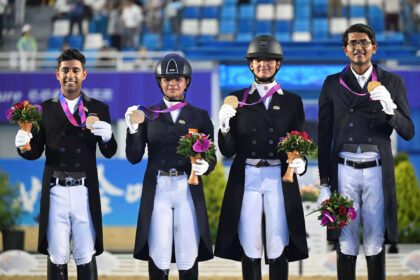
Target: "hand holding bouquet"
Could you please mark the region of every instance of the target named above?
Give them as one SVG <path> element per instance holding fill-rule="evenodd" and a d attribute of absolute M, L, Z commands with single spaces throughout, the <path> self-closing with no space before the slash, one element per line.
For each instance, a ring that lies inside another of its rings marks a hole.
<path fill-rule="evenodd" d="M 7 110 L 6 115 L 7 118 L 10 122 L 19 124 L 21 130 L 24 130 L 29 136 L 33 125 L 36 129 L 40 129 L 37 122 L 41 120 L 42 116 L 42 109 L 40 105 L 33 105 L 28 102 L 30 101 L 22 101 L 24 102 L 14 104 L 11 108 Z M 23 151 L 27 151 L 31 150 L 29 142 L 27 144 L 19 148 Z"/>
<path fill-rule="evenodd" d="M 181 137 L 178 143 L 177 153 L 186 157 L 190 157 L 192 163 L 195 164 L 197 159 L 203 159 L 207 162 L 215 160 L 215 146 L 213 142 L 209 139 L 207 135 L 199 133 L 196 129 L 189 129 L 189 133 Z M 192 169 L 190 176 L 188 180 L 188 184 L 193 185 L 199 185 L 198 177 Z"/>
<path fill-rule="evenodd" d="M 322 203 L 320 208 L 308 214 L 308 215 L 318 211 L 322 213 L 318 216 L 318 220 L 320 220 L 322 226 L 326 226 L 330 229 L 340 229 L 348 224 L 352 221 L 357 218 L 357 214 L 353 206 L 353 202 L 351 199 L 342 196 L 336 192 L 333 192 L 330 198 L 326 200 Z"/>
<path fill-rule="evenodd" d="M 313 142 L 309 137 L 309 136 L 306 132 L 294 131 L 289 132 L 291 133 L 287 133 L 286 137 L 281 137 L 279 140 L 277 150 L 279 152 L 285 152 L 288 157 L 288 161 L 289 165 L 294 159 L 300 158 L 303 156 L 308 156 L 314 152 L 316 148 L 316 146 Z M 294 170 L 289 166 L 285 174 L 282 179 L 287 182 L 293 182 L 293 176 Z"/>

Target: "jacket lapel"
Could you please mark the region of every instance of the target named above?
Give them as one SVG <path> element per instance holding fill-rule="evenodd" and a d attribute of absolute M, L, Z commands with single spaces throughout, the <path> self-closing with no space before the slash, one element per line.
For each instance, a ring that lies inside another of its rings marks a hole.
<path fill-rule="evenodd" d="M 265 107 L 264 102 L 261 102 L 255 105 L 247 106 L 250 110 L 257 111 L 262 118 L 262 119 L 266 121 L 270 124 L 272 124 L 272 121 L 267 109 Z M 260 96 L 257 90 L 255 89 L 253 93 L 248 95 L 248 97 L 246 103 L 250 103 L 257 102 L 260 98 Z M 274 96 L 278 94 L 276 92 L 274 95 L 273 93 L 272 99 L 270 103 L 270 106 Z"/>

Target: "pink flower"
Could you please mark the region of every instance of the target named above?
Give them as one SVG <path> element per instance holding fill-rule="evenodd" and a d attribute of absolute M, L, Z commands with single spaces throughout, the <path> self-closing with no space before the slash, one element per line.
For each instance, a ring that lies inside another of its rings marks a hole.
<path fill-rule="evenodd" d="M 210 141 L 206 138 L 200 138 L 202 139 L 198 139 L 193 145 L 193 147 L 192 147 L 195 152 L 198 153 L 204 152 L 208 150 L 210 146 Z"/>
<path fill-rule="evenodd" d="M 357 213 L 353 207 L 349 208 L 349 209 L 347 214 L 350 219 L 353 220 L 357 217 Z"/>
<path fill-rule="evenodd" d="M 301 132 L 301 135 L 304 140 L 309 140 L 309 135 L 305 132 Z"/>
<path fill-rule="evenodd" d="M 9 109 L 6 111 L 6 116 L 8 120 L 11 120 L 13 115 L 13 113 L 15 110 L 13 107 Z"/>
<path fill-rule="evenodd" d="M 291 130 L 290 135 L 300 135 L 300 132 L 298 131 L 292 131 Z"/>
<path fill-rule="evenodd" d="M 37 105 L 33 105 L 36 109 L 38 112 L 42 113 L 42 107 L 40 105 L 36 104 Z"/>
<path fill-rule="evenodd" d="M 328 224 L 329 222 L 333 223 L 335 221 L 334 217 L 330 214 L 330 212 L 324 210 L 323 212 L 322 210 L 322 213 L 323 217 L 321 221 L 321 225 L 324 226 Z"/>

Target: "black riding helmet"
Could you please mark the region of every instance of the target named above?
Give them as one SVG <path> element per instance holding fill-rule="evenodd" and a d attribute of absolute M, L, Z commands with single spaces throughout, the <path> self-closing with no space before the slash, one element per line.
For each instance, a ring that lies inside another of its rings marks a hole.
<path fill-rule="evenodd" d="M 183 57 L 177 54 L 169 54 L 165 56 L 160 60 L 159 60 L 156 66 L 155 71 L 156 78 L 159 83 L 159 78 L 169 78 L 184 77 L 188 79 L 187 86 L 188 87 L 190 83 L 191 79 L 192 69 L 190 63 Z"/>
<path fill-rule="evenodd" d="M 269 58 L 282 61 L 283 59 L 283 52 L 282 48 L 280 44 L 273 36 L 269 35 L 259 35 L 252 40 L 249 45 L 247 51 L 246 57 L 249 61 L 255 58 Z"/>

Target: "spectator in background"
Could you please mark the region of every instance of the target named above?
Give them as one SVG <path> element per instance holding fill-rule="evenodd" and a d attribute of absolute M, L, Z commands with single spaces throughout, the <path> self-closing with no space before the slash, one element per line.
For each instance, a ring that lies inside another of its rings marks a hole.
<path fill-rule="evenodd" d="M 85 13 L 85 9 L 84 5 L 83 0 L 75 0 L 72 4 L 71 9 L 69 13 L 70 23 L 69 35 L 72 35 L 73 31 L 73 27 L 75 23 L 78 25 L 79 33 L 79 35 L 83 35 L 83 29 L 82 25 Z"/>
<path fill-rule="evenodd" d="M 400 6 L 401 4 L 399 0 L 385 0 L 384 2 L 385 22 L 385 29 L 388 31 L 396 31 L 396 32 L 400 31 L 399 22 Z"/>
<path fill-rule="evenodd" d="M 26 4 L 26 0 L 13 0 L 14 4 L 15 20 L 15 26 L 20 27 L 24 24 L 25 20 L 25 14 Z"/>
<path fill-rule="evenodd" d="M 121 5 L 117 2 L 113 2 L 110 7 L 108 20 L 107 33 L 109 35 L 110 39 L 110 47 L 114 48 L 118 50 L 121 50 L 122 45 L 121 44 L 122 35 L 123 31 L 123 27 L 121 15 Z"/>
<path fill-rule="evenodd" d="M 123 26 L 123 48 L 137 48 L 139 44 L 139 33 L 141 29 L 141 25 L 143 20 L 143 14 L 141 8 L 135 4 L 133 0 L 124 0 L 123 2 L 122 15 L 121 15 Z"/>
<path fill-rule="evenodd" d="M 106 33 L 106 17 L 108 16 L 107 1 L 105 0 L 84 0 L 85 8 L 87 7 L 91 12 L 92 14 L 92 20 L 94 23 L 95 28 L 94 32 L 103 34 L 104 36 Z"/>
<path fill-rule="evenodd" d="M 51 20 L 53 25 L 54 25 L 54 22 L 59 19 L 68 19 L 69 15 L 70 12 L 72 7 L 71 6 L 68 2 L 67 0 L 57 0 L 54 5 L 55 14 L 53 16 Z"/>
<path fill-rule="evenodd" d="M 25 24 L 22 29 L 20 38 L 17 44 L 17 48 L 19 52 L 20 70 L 23 71 L 34 71 L 36 64 L 35 62 L 37 49 L 37 43 L 35 38 L 31 34 L 31 25 Z"/>
<path fill-rule="evenodd" d="M 2 37 L 3 29 L 3 20 L 6 10 L 6 9 L 8 2 L 7 0 L 0 0 L 0 48 L 3 44 L 3 35 Z"/>
<path fill-rule="evenodd" d="M 180 11 L 182 10 L 182 3 L 183 2 L 174 0 L 175 1 L 168 1 L 164 9 L 164 18 L 165 22 L 169 20 L 171 24 L 172 30 L 173 33 L 178 34 L 180 33 L 181 19 L 181 15 Z"/>
<path fill-rule="evenodd" d="M 145 2 L 145 14 L 147 26 L 151 32 L 155 33 L 159 33 L 161 31 L 162 17 L 162 9 L 161 9 L 163 5 L 162 0 L 148 0 L 146 1 Z"/>
<path fill-rule="evenodd" d="M 341 17 L 342 15 L 342 0 L 329 0 L 328 13 L 329 18 L 336 17 Z"/>

